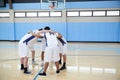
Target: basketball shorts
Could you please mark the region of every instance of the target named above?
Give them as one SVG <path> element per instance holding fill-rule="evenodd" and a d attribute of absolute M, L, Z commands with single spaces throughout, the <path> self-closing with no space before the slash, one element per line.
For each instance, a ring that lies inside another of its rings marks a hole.
<path fill-rule="evenodd" d="M 54 61 L 55 62 L 59 61 L 60 57 L 59 59 L 59 47 L 57 46 L 53 46 L 55 47 L 46 47 L 45 50 L 44 60 L 45 62 L 49 62 Z"/>
<path fill-rule="evenodd" d="M 59 53 L 62 53 L 62 55 L 66 55 L 67 53 L 67 45 L 65 43 L 64 46 L 62 45 L 59 46 Z"/>
<path fill-rule="evenodd" d="M 28 44 L 28 49 L 29 47 L 30 51 L 35 51 L 34 46 L 33 44 Z"/>
<path fill-rule="evenodd" d="M 28 57 L 29 55 L 29 50 L 28 45 L 27 45 L 24 43 L 19 43 L 18 48 L 20 58 L 21 57 Z"/>

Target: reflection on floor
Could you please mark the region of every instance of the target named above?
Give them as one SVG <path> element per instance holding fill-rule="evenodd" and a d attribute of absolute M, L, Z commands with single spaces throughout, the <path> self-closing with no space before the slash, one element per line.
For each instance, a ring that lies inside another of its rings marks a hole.
<path fill-rule="evenodd" d="M 70 43 L 69 41 L 68 45 L 67 62 L 67 69 L 60 72 L 60 74 L 57 74 L 55 73 L 56 69 L 54 63 L 51 62 L 47 71 L 47 76 L 45 77 L 39 76 L 38 75 L 37 80 L 120 80 L 120 44 L 118 43 Z M 40 42 L 37 42 L 35 46 L 36 54 L 36 60 L 38 64 L 39 65 L 32 65 L 31 62 L 31 55 L 30 53 L 29 64 L 29 70 L 33 72 L 32 73 L 31 75 L 26 75 L 22 73 L 24 72 L 20 70 L 20 62 L 18 54 L 18 45 L 17 47 L 18 42 L 5 42 L 1 41 L 0 44 L 0 80 L 33 80 L 34 77 L 38 72 L 41 68 L 39 64 L 40 64 Z"/>

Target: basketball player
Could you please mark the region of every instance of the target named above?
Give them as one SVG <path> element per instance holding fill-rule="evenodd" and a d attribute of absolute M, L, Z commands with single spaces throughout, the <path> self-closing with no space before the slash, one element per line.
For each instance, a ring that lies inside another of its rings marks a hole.
<path fill-rule="evenodd" d="M 41 52 L 42 50 L 41 55 L 41 64 L 39 65 L 43 66 L 44 64 L 44 55 L 46 44 L 44 36 L 42 39 L 41 46 Z M 43 29 L 46 30 L 50 30 L 50 28 L 51 27 L 47 26 Z"/>
<path fill-rule="evenodd" d="M 42 73 L 39 73 L 39 75 L 46 76 L 46 72 L 49 65 L 49 62 L 54 61 L 56 66 L 56 70 L 57 68 L 56 73 L 59 73 L 60 72 L 59 67 L 59 58 L 60 60 L 59 55 L 59 50 L 58 43 L 57 39 L 58 33 L 50 32 L 45 32 L 43 35 L 45 39 L 46 45 L 44 57 L 44 63 L 45 61 L 44 69 Z"/>
<path fill-rule="evenodd" d="M 35 64 L 33 65 L 37 64 L 35 61 L 35 51 L 33 47 L 33 44 L 31 45 L 32 47 L 31 51 L 32 55 L 32 64 Z M 42 28 L 41 29 L 32 31 L 35 35 L 36 34 L 40 32 L 38 31 L 44 30 Z M 37 38 L 36 41 L 33 42 L 37 42 Z"/>
<path fill-rule="evenodd" d="M 31 32 L 30 32 L 26 34 L 25 34 L 19 42 L 18 47 L 20 59 L 21 65 L 21 69 L 22 71 L 23 69 L 25 74 L 29 74 L 32 73 L 28 71 L 28 64 L 29 50 L 32 50 L 30 51 L 35 52 L 33 46 L 37 39 L 43 37 L 40 35 L 35 36 L 31 34 Z M 33 33 L 34 33 L 34 32 L 33 31 Z"/>
<path fill-rule="evenodd" d="M 60 55 L 59 65 L 60 63 L 61 65 L 61 60 L 63 55 L 63 64 L 61 68 L 59 69 L 62 70 L 66 69 L 66 57 L 67 59 L 66 55 L 67 51 L 66 53 L 67 49 L 67 42 L 64 37 L 60 34 L 59 33 L 59 38 L 57 37 L 59 45 Z M 41 49 L 42 50 L 41 55 L 41 60 L 42 60 L 40 65 L 43 66 L 44 64 L 44 58 L 45 44 L 45 38 L 42 38 Z M 43 29 L 46 30 L 50 30 L 50 27 L 47 26 Z"/>
<path fill-rule="evenodd" d="M 58 35 L 62 37 L 58 37 L 60 38 L 57 37 L 59 43 L 60 56 L 59 64 L 61 64 L 62 57 L 63 55 L 63 64 L 61 68 L 59 69 L 62 70 L 66 69 L 66 60 L 67 56 L 66 58 L 67 48 L 67 42 L 64 37 L 60 34 Z"/>

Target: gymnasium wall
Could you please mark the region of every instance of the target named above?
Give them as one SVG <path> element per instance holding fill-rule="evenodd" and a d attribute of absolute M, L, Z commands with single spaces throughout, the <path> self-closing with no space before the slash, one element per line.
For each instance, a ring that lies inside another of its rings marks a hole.
<path fill-rule="evenodd" d="M 13 9 L 11 10 L 9 10 L 9 6 L 10 5 L 6 4 L 6 7 L 0 8 L 0 13 L 3 12 L 9 12 L 10 14 L 10 18 L 0 18 L 0 40 L 20 40 L 23 35 L 27 32 L 31 30 L 36 29 L 42 28 L 45 26 L 50 26 L 51 28 L 52 29 L 57 31 L 63 34 L 67 40 L 68 41 L 76 41 L 101 42 L 120 42 L 120 16 L 118 17 L 67 17 L 66 15 L 66 11 L 70 11 L 85 10 L 114 10 L 119 9 L 120 11 L 120 1 L 94 1 L 90 2 L 67 2 L 66 5 L 66 9 L 64 10 L 59 10 L 57 11 L 62 11 L 62 16 L 60 17 L 55 17 L 37 18 L 15 18 L 14 16 L 14 12 L 23 11 L 47 11 L 45 10 L 41 10 L 40 5 L 40 3 L 14 3 L 13 5 Z"/>

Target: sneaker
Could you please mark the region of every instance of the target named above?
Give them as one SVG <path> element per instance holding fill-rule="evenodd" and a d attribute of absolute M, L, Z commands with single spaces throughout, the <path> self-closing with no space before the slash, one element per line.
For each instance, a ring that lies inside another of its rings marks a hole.
<path fill-rule="evenodd" d="M 31 72 L 27 71 L 25 72 L 23 73 L 25 74 L 31 74 Z"/>
<path fill-rule="evenodd" d="M 21 67 L 20 70 L 24 70 L 25 69 Z"/>
<path fill-rule="evenodd" d="M 44 71 L 43 73 L 39 73 L 39 75 L 44 76 L 46 76 L 46 73 Z"/>
<path fill-rule="evenodd" d="M 21 68 L 19 69 L 24 70 L 24 66 L 25 65 L 21 64 Z"/>
<path fill-rule="evenodd" d="M 60 73 L 60 70 L 57 70 L 56 72 L 57 74 Z"/>
<path fill-rule="evenodd" d="M 59 60 L 59 64 L 62 64 L 61 60 Z"/>
<path fill-rule="evenodd" d="M 62 70 L 67 69 L 65 68 L 67 67 L 63 66 L 59 69 Z"/>

